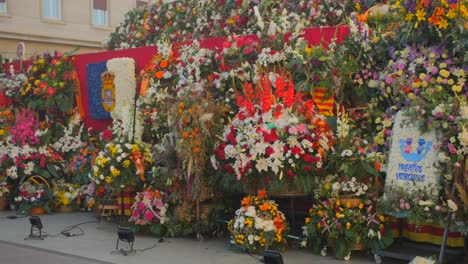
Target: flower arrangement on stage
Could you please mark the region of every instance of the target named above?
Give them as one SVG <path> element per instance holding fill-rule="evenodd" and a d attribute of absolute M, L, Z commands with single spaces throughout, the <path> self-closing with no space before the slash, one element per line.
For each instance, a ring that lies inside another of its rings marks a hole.
<path fill-rule="evenodd" d="M 369 200 L 361 202 L 357 207 L 353 207 L 348 203 L 343 205 L 339 199 L 329 199 L 316 204 L 309 210 L 309 215 L 305 220 L 305 224 L 302 228 L 304 234 L 307 238 L 307 242 L 318 252 L 321 246 L 329 244 L 333 246 L 336 258 L 342 259 L 350 257 L 350 252 L 358 244 L 363 243 L 370 248 L 374 250 L 380 250 L 390 245 L 392 238 L 390 232 L 387 232 L 385 228 L 386 220 L 384 216 L 376 212 L 374 204 Z"/>
<path fill-rule="evenodd" d="M 167 202 L 167 198 L 165 193 L 158 190 L 152 191 L 150 187 L 142 192 L 137 193 L 135 197 L 135 201 L 131 207 L 132 211 L 129 221 L 134 223 L 137 226 L 150 226 L 150 231 L 159 235 L 163 235 L 162 229 L 161 225 L 165 225 L 168 220 L 167 211 L 169 206 Z"/>
<path fill-rule="evenodd" d="M 237 37 L 235 36 L 230 36 L 223 44 L 223 48 L 221 52 L 222 56 L 222 63 L 229 71 L 230 67 L 228 66 L 235 64 L 239 65 L 247 61 L 251 61 L 256 59 L 259 51 L 260 44 L 258 40 L 251 38 L 246 38 L 242 36 Z"/>
<path fill-rule="evenodd" d="M 421 132 L 434 130 L 438 132 L 438 139 L 441 144 L 438 149 L 439 167 L 447 182 L 451 182 L 453 169 L 459 167 L 465 153 L 464 148 L 459 136 L 460 131 L 462 131 L 467 116 L 463 117 L 463 107 L 466 103 L 466 96 L 467 90 L 465 69 L 460 65 L 458 60 L 445 51 L 445 46 L 437 46 L 428 47 L 406 47 L 399 51 L 394 52 L 395 59 L 390 61 L 381 75 L 381 81 L 382 93 L 386 94 L 388 98 L 393 98 L 393 102 L 398 109 L 408 106 L 407 115 L 420 125 Z"/>
<path fill-rule="evenodd" d="M 357 118 L 351 118 L 347 111 L 338 111 L 337 118 L 336 143 L 328 156 L 327 170 L 329 173 L 336 174 L 346 181 L 354 178 L 359 180 L 369 178 L 369 176 L 374 176 L 378 178 L 381 164 L 385 158 L 384 154 L 379 151 L 376 144 L 372 144 L 367 140 L 373 140 L 368 138 L 372 135 L 361 135 L 363 126 L 358 125 Z"/>
<path fill-rule="evenodd" d="M 22 85 L 19 91 L 21 98 L 20 102 L 25 105 L 31 107 L 35 110 L 41 112 L 47 112 L 50 119 L 58 123 L 66 124 L 67 118 L 65 118 L 74 105 L 76 89 L 76 84 L 73 75 L 75 69 L 73 65 L 74 61 L 74 57 L 70 57 L 70 55 L 57 52 L 53 54 L 46 53 L 43 57 L 38 57 L 33 60 L 30 68 L 27 74 L 27 79 Z"/>
<path fill-rule="evenodd" d="M 235 217 L 228 222 L 228 229 L 231 234 L 231 240 L 241 247 L 249 252 L 255 253 L 265 249 L 269 249 L 284 250 L 287 244 L 285 237 L 288 227 L 284 214 L 278 210 L 278 205 L 272 200 L 268 200 L 265 190 L 259 190 L 257 196 L 251 195 L 243 198 L 241 202 L 241 207 L 235 212 Z"/>
<path fill-rule="evenodd" d="M 378 208 L 380 212 L 382 212 L 399 217 L 403 216 L 407 218 L 409 222 L 416 223 L 424 222 L 431 223 L 443 223 L 446 219 L 446 214 L 449 210 L 454 213 L 458 210 L 458 207 L 454 201 L 450 199 L 445 202 L 439 195 L 440 188 L 434 187 L 436 186 L 427 187 L 417 192 L 410 193 L 399 187 L 389 186 L 383 196 L 379 199 Z"/>
<path fill-rule="evenodd" d="M 22 109 L 16 116 L 15 124 L 11 127 L 10 136 L 6 138 L 5 143 L 0 146 L 5 153 L 2 157 L 1 165 L 6 172 L 6 176 L 16 179 L 18 178 L 23 180 L 32 175 L 38 174 L 46 178 L 54 177 L 58 177 L 62 168 L 63 155 L 46 144 L 50 139 L 51 136 L 49 126 L 46 122 L 39 122 L 34 113 L 27 109 Z"/>
<path fill-rule="evenodd" d="M 294 84 L 283 76 L 276 76 L 273 81 L 266 76 L 260 75 L 260 83 L 255 89 L 247 82 L 244 86 L 244 94 L 237 94 L 237 100 L 240 110 L 230 124 L 225 127 L 220 143 L 216 147 L 216 163 L 214 164 L 218 171 L 226 173 L 238 181 L 246 182 L 254 186 L 275 185 L 281 187 L 287 182 L 304 191 L 311 187 L 311 183 L 323 166 L 326 153 L 330 150 L 334 141 L 333 136 L 323 116 L 316 115 L 309 101 L 295 96 Z M 270 82 L 276 83 L 275 92 Z"/>
<path fill-rule="evenodd" d="M 163 38 L 167 38 L 175 42 L 183 42 L 210 37 L 254 34 L 272 27 L 269 22 L 274 21 L 278 25 L 280 18 L 285 24 L 290 24 L 289 30 L 293 31 L 298 21 L 306 26 L 334 26 L 344 23 L 351 13 L 358 11 L 364 11 L 372 1 L 365 0 L 355 1 L 334 1 L 330 0 L 312 1 L 293 1 L 289 0 L 273 1 L 214 1 L 210 0 L 196 1 L 191 0 L 166 3 L 160 1 L 146 8 L 134 9 L 127 13 L 124 20 L 109 37 L 107 47 L 111 50 L 153 45 Z"/>
<path fill-rule="evenodd" d="M 71 175 L 67 178 L 70 178 L 70 182 L 84 184 L 88 184 L 93 173 L 92 168 L 92 163 L 95 159 L 100 151 L 101 146 L 111 141 L 111 132 L 108 130 L 104 130 L 103 132 L 99 133 L 95 130 L 91 128 L 88 128 L 86 133 L 81 133 L 81 145 L 77 153 L 72 157 L 68 159 L 69 163 L 65 170 L 66 175 Z"/>
<path fill-rule="evenodd" d="M 209 165 L 210 156 L 214 154 L 214 146 L 217 141 L 216 138 L 222 129 L 223 125 L 221 121 L 223 117 L 222 106 L 214 101 L 214 98 L 209 94 L 193 92 L 189 95 L 179 98 L 177 105 L 177 110 L 172 110 L 172 119 L 177 132 L 176 138 L 177 140 L 176 150 L 179 160 L 183 165 L 187 174 L 187 183 L 189 192 L 187 193 L 188 197 L 204 200 L 210 197 L 210 193 L 214 190 L 208 191 L 206 172 L 211 171 Z"/>
<path fill-rule="evenodd" d="M 17 194 L 14 200 L 17 206 L 18 211 L 28 213 L 32 207 L 40 207 L 44 208 L 48 212 L 50 212 L 49 203 L 53 196 L 53 192 L 48 187 L 43 184 L 31 184 L 30 182 L 26 182 L 21 185 Z"/>
<path fill-rule="evenodd" d="M 57 206 L 69 206 L 76 205 L 80 202 L 79 199 L 81 192 L 82 187 L 78 184 L 73 184 L 65 183 L 64 179 L 60 179 L 54 183 L 53 192 L 54 200 L 54 204 Z"/>
<path fill-rule="evenodd" d="M 145 172 L 151 170 L 153 159 L 149 148 L 146 144 L 139 142 L 133 142 L 125 136 L 115 138 L 112 142 L 105 144 L 94 160 L 92 180 L 99 185 L 107 185 L 115 191 L 119 191 L 127 186 L 135 186 L 137 183 L 146 181 Z"/>

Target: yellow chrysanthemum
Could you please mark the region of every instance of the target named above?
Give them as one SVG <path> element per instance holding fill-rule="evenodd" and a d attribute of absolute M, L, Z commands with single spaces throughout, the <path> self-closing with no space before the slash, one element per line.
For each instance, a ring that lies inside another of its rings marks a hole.
<path fill-rule="evenodd" d="M 462 86 L 460 85 L 453 85 L 452 87 L 452 91 L 456 93 L 458 93 L 462 91 Z"/>
<path fill-rule="evenodd" d="M 113 180 L 113 178 L 109 176 L 107 176 L 106 178 L 105 176 L 105 180 L 107 183 L 111 183 Z"/>
<path fill-rule="evenodd" d="M 448 70 L 444 69 L 442 69 L 442 71 L 441 69 L 439 73 L 440 75 L 441 76 L 445 78 L 448 78 L 450 76 L 450 72 Z"/>
<path fill-rule="evenodd" d="M 305 224 L 309 224 L 311 222 L 311 218 L 310 217 L 306 217 L 305 220 Z"/>
<path fill-rule="evenodd" d="M 346 229 L 349 230 L 351 226 L 351 224 L 352 223 L 348 222 L 346 224 Z"/>
<path fill-rule="evenodd" d="M 114 168 L 111 172 L 112 176 L 117 177 L 115 176 L 119 176 L 121 172 L 120 171 L 120 170 Z"/>
<path fill-rule="evenodd" d="M 248 227 L 252 227 L 253 223 L 253 222 L 250 218 L 246 218 L 244 222 L 244 224 Z"/>
<path fill-rule="evenodd" d="M 126 160 L 123 162 L 123 166 L 126 168 L 128 168 L 129 167 L 131 163 L 130 160 Z"/>

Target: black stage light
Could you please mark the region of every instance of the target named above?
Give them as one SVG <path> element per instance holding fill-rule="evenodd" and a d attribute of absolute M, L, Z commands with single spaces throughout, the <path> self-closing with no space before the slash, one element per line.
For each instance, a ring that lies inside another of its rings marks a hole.
<path fill-rule="evenodd" d="M 264 263 L 267 264 L 284 264 L 282 256 L 280 252 L 272 250 L 265 250 L 264 253 Z"/>
<path fill-rule="evenodd" d="M 116 250 L 118 250 L 118 247 L 119 241 L 128 242 L 130 247 L 130 248 L 129 252 L 133 252 L 133 247 L 134 239 L 135 239 L 133 231 L 129 228 L 125 227 L 118 227 L 117 233 L 118 231 L 118 237 L 116 245 Z M 124 254 L 126 256 L 125 251 L 122 251 Z"/>
<path fill-rule="evenodd" d="M 43 226 L 41 219 L 39 216 L 31 216 L 29 219 L 31 226 L 30 232 L 29 236 L 24 239 L 39 239 L 43 240 L 42 230 Z"/>

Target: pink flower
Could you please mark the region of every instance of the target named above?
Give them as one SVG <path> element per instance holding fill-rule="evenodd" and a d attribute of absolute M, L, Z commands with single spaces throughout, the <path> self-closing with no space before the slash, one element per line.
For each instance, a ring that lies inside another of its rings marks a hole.
<path fill-rule="evenodd" d="M 154 204 L 157 208 L 161 208 L 163 206 L 163 202 L 159 199 L 156 199 L 154 203 Z"/>
<path fill-rule="evenodd" d="M 145 209 L 146 206 L 145 205 L 142 201 L 138 206 L 138 209 L 141 210 Z"/>
<path fill-rule="evenodd" d="M 405 203 L 405 207 L 408 211 L 410 208 L 410 207 L 409 203 Z"/>
<path fill-rule="evenodd" d="M 145 213 L 144 218 L 149 221 L 150 221 L 154 218 L 154 214 L 150 211 L 149 210 Z"/>

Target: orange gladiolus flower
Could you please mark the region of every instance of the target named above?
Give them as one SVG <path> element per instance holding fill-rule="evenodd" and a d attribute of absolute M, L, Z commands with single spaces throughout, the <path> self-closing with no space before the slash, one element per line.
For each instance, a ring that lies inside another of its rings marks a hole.
<path fill-rule="evenodd" d="M 168 63 L 166 60 L 164 60 L 160 62 L 160 67 L 164 69 L 165 68 L 167 67 Z"/>
<path fill-rule="evenodd" d="M 250 197 L 244 197 L 241 202 L 241 205 L 246 206 L 250 204 Z"/>
<path fill-rule="evenodd" d="M 157 77 L 155 78 L 161 79 L 163 77 L 164 73 L 163 71 L 158 71 L 159 72 L 156 72 L 155 76 Z"/>
<path fill-rule="evenodd" d="M 261 198 L 266 198 L 267 196 L 267 194 L 265 189 L 260 189 L 262 190 L 258 190 L 258 197 Z"/>

